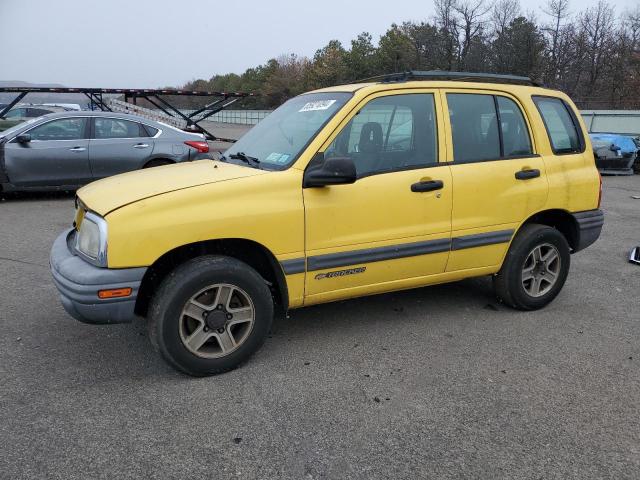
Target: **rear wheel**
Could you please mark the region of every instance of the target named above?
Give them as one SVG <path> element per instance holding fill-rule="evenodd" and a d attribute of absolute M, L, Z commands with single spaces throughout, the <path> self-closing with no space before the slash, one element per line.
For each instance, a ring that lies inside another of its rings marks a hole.
<path fill-rule="evenodd" d="M 555 229 L 544 225 L 534 224 L 524 225 L 517 234 L 510 247 L 502 267 L 498 274 L 494 278 L 494 285 L 497 295 L 502 302 L 514 308 L 522 310 L 534 310 L 544 307 L 556 297 L 564 285 L 569 271 L 570 261 L 570 249 L 565 237 Z"/>
<path fill-rule="evenodd" d="M 248 359 L 263 343 L 271 327 L 273 316 L 273 300 L 267 284 L 255 270 L 234 258 L 218 256 L 206 256 L 191 260 L 179 267 L 166 278 L 154 296 L 149 313 L 149 328 L 152 341 L 165 360 L 180 371 L 195 376 L 213 375 L 233 369 Z"/>
<path fill-rule="evenodd" d="M 143 168 L 150 168 L 155 167 L 172 164 L 173 162 L 169 160 L 159 159 L 153 159 L 155 160 L 151 160 L 144 165 Z"/>

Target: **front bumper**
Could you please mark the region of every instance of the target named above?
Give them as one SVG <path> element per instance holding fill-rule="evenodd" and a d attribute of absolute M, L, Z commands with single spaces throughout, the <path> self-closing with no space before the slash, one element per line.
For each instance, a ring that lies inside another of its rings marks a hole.
<path fill-rule="evenodd" d="M 50 256 L 50 265 L 54 282 L 60 294 L 62 305 L 71 316 L 84 323 L 99 324 L 125 323 L 130 322 L 135 318 L 134 309 L 139 288 L 147 267 L 137 268 L 116 269 L 100 268 L 92 265 L 75 255 L 72 248 L 75 230 L 69 229 L 61 234 L 54 242 Z M 109 289 L 125 288 L 132 287 L 132 294 L 126 298 L 103 299 L 98 298 L 98 291 Z"/>

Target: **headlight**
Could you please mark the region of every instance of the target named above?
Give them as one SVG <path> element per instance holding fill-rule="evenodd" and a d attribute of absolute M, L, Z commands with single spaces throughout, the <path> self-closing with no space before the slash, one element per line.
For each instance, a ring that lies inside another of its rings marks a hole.
<path fill-rule="evenodd" d="M 106 267 L 107 263 L 107 225 L 104 219 L 93 213 L 87 212 L 82 221 L 76 237 L 76 250 L 87 260 L 97 266 Z"/>

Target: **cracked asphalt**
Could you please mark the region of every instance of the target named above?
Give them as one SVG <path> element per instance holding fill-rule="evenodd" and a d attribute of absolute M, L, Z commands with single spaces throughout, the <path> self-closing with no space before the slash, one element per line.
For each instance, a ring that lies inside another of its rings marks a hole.
<path fill-rule="evenodd" d="M 640 244 L 640 199 L 640 177 L 604 177 L 605 228 L 598 243 L 574 256 L 567 284 L 557 299 L 541 312 L 515 312 L 495 302 L 487 278 L 312 307 L 277 320 L 266 344 L 250 362 L 236 371 L 212 378 L 196 379 L 177 374 L 152 351 L 143 321 L 127 325 L 89 326 L 74 321 L 62 309 L 48 271 L 48 251 L 56 235 L 72 222 L 73 195 L 20 195 L 0 202 L 0 479 L 195 478 L 387 479 L 444 478 L 531 479 L 640 478 L 640 267 L 626 262 L 630 247 Z"/>

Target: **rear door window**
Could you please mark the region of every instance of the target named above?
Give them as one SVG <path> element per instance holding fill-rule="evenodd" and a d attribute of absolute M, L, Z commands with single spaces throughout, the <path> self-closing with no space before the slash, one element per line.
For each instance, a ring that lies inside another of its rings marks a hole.
<path fill-rule="evenodd" d="M 502 137 L 503 147 L 503 157 L 509 157 L 528 156 L 532 154 L 532 148 L 527 125 L 520 109 L 514 101 L 506 97 L 496 96 L 497 100 Z"/>
<path fill-rule="evenodd" d="M 100 118 L 95 118 L 94 131 L 95 129 L 94 137 L 97 139 L 132 138 L 145 137 L 148 135 L 140 123 L 122 119 L 110 118 Z"/>
<path fill-rule="evenodd" d="M 447 93 L 447 101 L 451 126 L 454 155 L 454 162 L 463 163 L 525 157 L 533 155 L 533 151 L 528 127 L 521 109 L 512 99 L 498 95 L 463 93 Z"/>
<path fill-rule="evenodd" d="M 495 103 L 493 95 L 477 94 L 467 94 L 447 93 L 447 100 L 451 124 L 454 156 L 455 162 L 467 162 L 491 160 L 500 159 L 500 141 Z"/>
<path fill-rule="evenodd" d="M 551 143 L 552 149 L 555 154 L 581 153 L 584 149 L 584 141 L 577 126 L 577 121 L 570 112 L 565 102 L 558 98 L 544 97 L 532 97 L 542 117 Z"/>

